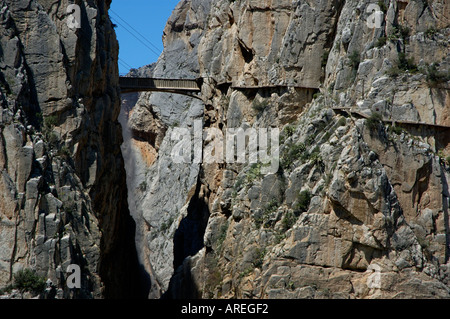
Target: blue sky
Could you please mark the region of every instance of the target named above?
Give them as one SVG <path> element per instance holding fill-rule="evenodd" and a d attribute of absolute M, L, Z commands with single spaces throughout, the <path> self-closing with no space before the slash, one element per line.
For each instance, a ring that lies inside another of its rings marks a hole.
<path fill-rule="evenodd" d="M 119 56 L 119 70 L 120 74 L 126 74 L 130 67 L 137 68 L 151 63 L 156 61 L 163 49 L 162 36 L 165 25 L 173 10 L 180 0 L 113 0 L 109 14 L 113 23 L 118 26 L 115 28 L 120 47 Z"/>

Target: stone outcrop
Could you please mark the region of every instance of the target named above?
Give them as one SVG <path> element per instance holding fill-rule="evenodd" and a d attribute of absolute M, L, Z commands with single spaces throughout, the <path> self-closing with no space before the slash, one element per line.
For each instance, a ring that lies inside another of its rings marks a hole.
<path fill-rule="evenodd" d="M 19 270 L 29 268 L 52 282 L 54 288 L 48 297 L 69 298 L 93 298 L 131 296 L 136 294 L 135 278 L 137 262 L 134 246 L 134 222 L 129 215 L 125 172 L 120 147 L 122 140 L 121 128 L 117 120 L 120 110 L 120 95 L 117 62 L 118 46 L 113 27 L 108 16 L 109 1 L 78 1 L 80 12 L 80 28 L 69 28 L 69 15 L 66 11 L 69 1 L 17 1 L 1 0 L 0 5 L 0 170 L 0 288 L 13 281 L 13 274 Z M 78 264 L 81 268 L 81 289 L 70 290 L 66 285 L 68 264 Z"/>

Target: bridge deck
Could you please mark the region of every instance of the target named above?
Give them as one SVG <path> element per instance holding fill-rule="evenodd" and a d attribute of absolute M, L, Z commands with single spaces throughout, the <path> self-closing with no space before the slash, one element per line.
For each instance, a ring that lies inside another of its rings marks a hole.
<path fill-rule="evenodd" d="M 249 90 L 268 89 L 290 88 L 309 90 L 318 90 L 318 88 L 314 87 L 299 86 L 289 85 L 279 85 L 275 84 L 273 85 L 267 85 L 251 86 L 247 86 L 231 85 L 231 88 L 237 90 Z"/>
<path fill-rule="evenodd" d="M 201 80 L 197 79 L 170 79 L 148 78 L 124 77 L 119 77 L 119 84 L 123 93 L 135 92 L 144 91 L 154 91 L 174 93 L 179 93 L 183 94 L 201 92 Z"/>
<path fill-rule="evenodd" d="M 428 126 L 437 128 L 442 129 L 450 129 L 450 126 L 443 125 L 431 123 L 412 121 L 401 120 L 389 119 L 383 118 L 382 120 L 383 122 L 403 124 L 407 125 L 422 126 Z M 361 118 L 369 118 L 369 116 L 357 110 L 350 107 L 333 107 L 332 109 L 335 111 L 341 112 L 345 112 L 353 114 Z"/>

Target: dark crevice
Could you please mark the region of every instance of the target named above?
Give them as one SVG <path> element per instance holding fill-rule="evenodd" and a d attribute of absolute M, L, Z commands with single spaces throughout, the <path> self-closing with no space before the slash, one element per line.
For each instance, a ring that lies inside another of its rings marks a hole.
<path fill-rule="evenodd" d="M 441 165 L 441 180 L 443 187 L 442 197 L 443 207 L 444 220 L 445 234 L 445 253 L 444 264 L 447 264 L 449 259 L 450 249 L 450 236 L 449 215 L 449 189 L 447 181 L 445 177 L 445 175 L 443 167 Z"/>
<path fill-rule="evenodd" d="M 237 42 L 239 43 L 239 47 L 241 51 L 242 57 L 243 55 L 244 60 L 247 64 L 251 63 L 254 57 L 254 54 L 252 50 L 246 47 L 244 43 L 240 40 Z"/>
<path fill-rule="evenodd" d="M 202 185 L 199 178 L 195 192 L 189 203 L 187 211 L 187 216 L 183 218 L 174 234 L 174 258 L 173 265 L 175 270 L 170 282 L 168 290 L 162 297 L 162 299 L 172 299 L 187 298 L 194 299 L 199 297 L 199 293 L 195 283 L 192 278 L 190 270 L 191 259 L 190 257 L 195 255 L 204 247 L 204 243 L 203 239 L 208 221 L 210 213 L 208 205 L 208 195 L 204 193 L 206 188 Z"/>
<path fill-rule="evenodd" d="M 209 209 L 206 200 L 199 196 L 201 184 L 197 183 L 195 194 L 190 201 L 187 211 L 189 212 L 186 217 L 182 219 L 177 230 L 176 230 L 173 241 L 174 241 L 174 269 L 178 268 L 183 262 L 186 257 L 195 255 L 200 250 L 204 247 L 203 239 L 209 216 Z"/>
<path fill-rule="evenodd" d="M 101 249 L 102 254 L 99 273 L 105 286 L 104 297 L 110 299 L 146 299 L 150 289 L 149 280 L 139 263 L 134 239 L 135 231 L 135 223 L 125 206 L 116 212 L 120 221 L 117 221 L 114 231 L 115 239 L 113 244 L 105 242 L 105 237 L 102 238 Z"/>
<path fill-rule="evenodd" d="M 325 67 L 328 62 L 328 57 L 331 50 L 334 44 L 336 38 L 338 25 L 338 21 L 340 20 L 340 16 L 343 8 L 345 4 L 345 1 L 336 1 L 335 12 L 334 22 L 329 33 L 327 34 L 326 41 L 324 45 L 324 54 L 322 63 Z M 321 79 L 322 84 L 324 80 L 326 76 L 325 68 L 324 66 L 321 78 Z"/>

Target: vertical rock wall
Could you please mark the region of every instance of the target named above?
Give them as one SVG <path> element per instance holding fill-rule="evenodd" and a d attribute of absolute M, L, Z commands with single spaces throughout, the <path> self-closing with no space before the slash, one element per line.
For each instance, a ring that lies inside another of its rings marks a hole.
<path fill-rule="evenodd" d="M 0 128 L 0 219 L 0 286 L 12 281 L 14 272 L 24 268 L 32 268 L 39 275 L 50 279 L 57 289 L 57 296 L 89 298 L 132 296 L 135 290 L 134 271 L 137 261 L 134 248 L 134 224 L 128 213 L 125 173 L 120 147 L 122 141 L 121 128 L 117 120 L 120 110 L 117 61 L 118 45 L 113 28 L 108 16 L 109 1 L 77 1 L 80 11 L 80 29 L 70 29 L 68 23 L 70 17 L 66 11 L 69 1 L 24 0 L 20 1 L 1 0 L 0 5 L 0 101 L 1 105 Z M 69 290 L 65 284 L 67 267 L 70 263 L 81 266 L 82 289 Z"/>

